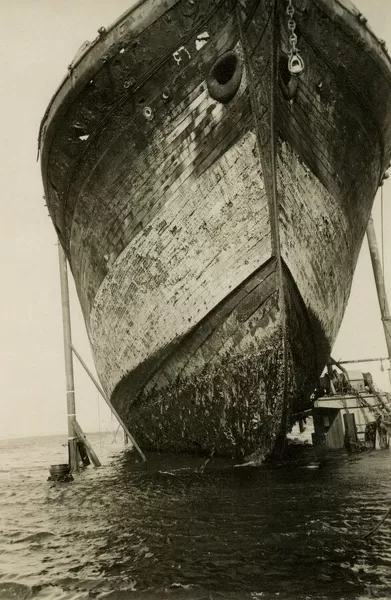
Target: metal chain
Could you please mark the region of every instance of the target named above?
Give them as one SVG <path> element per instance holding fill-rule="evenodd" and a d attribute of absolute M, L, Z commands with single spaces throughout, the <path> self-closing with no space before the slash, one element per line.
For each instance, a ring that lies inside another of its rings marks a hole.
<path fill-rule="evenodd" d="M 296 24 L 294 17 L 295 10 L 291 0 L 288 0 L 288 5 L 285 13 L 289 16 L 287 25 L 289 30 L 291 33 L 289 37 L 290 47 L 290 55 L 297 52 L 296 44 L 297 46 L 297 35 L 295 34 Z"/>
<path fill-rule="evenodd" d="M 288 62 L 288 66 L 289 72 L 293 75 L 299 75 L 304 71 L 305 65 L 303 60 L 299 53 L 300 52 L 297 46 L 298 39 L 295 32 L 296 28 L 296 23 L 294 19 L 295 10 L 293 4 L 293 0 L 288 0 L 286 11 L 288 17 L 287 26 L 290 33 L 289 38 L 288 37 L 290 46 L 288 55 L 289 57 Z"/>

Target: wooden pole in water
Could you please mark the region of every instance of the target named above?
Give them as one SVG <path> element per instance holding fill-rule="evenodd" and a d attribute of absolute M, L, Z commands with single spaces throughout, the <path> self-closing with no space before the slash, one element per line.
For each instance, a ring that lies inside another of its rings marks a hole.
<path fill-rule="evenodd" d="M 391 320 L 390 311 L 388 303 L 383 272 L 381 259 L 379 253 L 373 219 L 371 215 L 368 223 L 366 232 L 374 275 L 377 292 L 381 315 L 389 359 L 391 362 Z"/>
<path fill-rule="evenodd" d="M 79 441 L 85 448 L 90 460 L 96 468 L 102 465 L 101 464 L 97 456 L 83 431 L 78 423 L 75 418 L 74 425 L 74 429 Z"/>
<path fill-rule="evenodd" d="M 75 402 L 74 379 L 73 362 L 71 336 L 71 328 L 69 292 L 66 257 L 62 247 L 58 242 L 60 279 L 61 290 L 62 310 L 63 329 L 64 349 L 66 384 L 67 414 L 68 426 L 68 438 L 69 466 L 71 471 L 76 471 L 79 467 L 77 443 L 78 438 L 75 429 L 76 413 Z"/>

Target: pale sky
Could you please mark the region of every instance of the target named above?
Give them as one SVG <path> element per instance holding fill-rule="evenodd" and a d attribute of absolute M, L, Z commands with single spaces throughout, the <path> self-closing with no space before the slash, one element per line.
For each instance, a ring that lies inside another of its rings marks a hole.
<path fill-rule="evenodd" d="M 66 410 L 61 311 L 57 250 L 55 232 L 44 205 L 40 166 L 36 161 L 39 124 L 51 97 L 66 73 L 67 66 L 84 41 L 94 39 L 99 26 L 107 26 L 129 7 L 133 0 L 52 0 L 0 0 L 1 122 L 2 142 L 0 152 L 1 211 L 0 260 L 1 285 L 0 300 L 0 437 L 46 433 L 66 432 Z M 335 359 L 387 356 L 386 349 L 366 240 L 364 240 L 349 305 L 333 353 Z M 75 364 L 77 413 L 79 422 L 86 431 L 99 430 L 97 392 L 81 368 Z M 356 0 L 356 5 L 366 15 L 373 30 L 391 46 L 391 2 L 387 0 Z M 74 291 L 72 298 L 73 342 L 89 365 L 93 366 L 89 343 Z M 388 293 L 391 301 L 391 239 L 388 233 L 391 226 L 391 178 L 384 188 L 385 268 Z M 372 363 L 361 367 L 371 371 L 379 388 L 390 390 L 387 373 Z M 101 430 L 117 428 L 101 398 L 99 400 Z M 375 202 L 374 215 L 380 244 L 380 197 Z"/>

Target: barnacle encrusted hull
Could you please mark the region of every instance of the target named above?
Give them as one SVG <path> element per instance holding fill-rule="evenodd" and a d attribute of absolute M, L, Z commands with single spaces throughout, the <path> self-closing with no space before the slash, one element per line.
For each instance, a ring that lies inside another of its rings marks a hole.
<path fill-rule="evenodd" d="M 273 446 L 283 429 L 287 415 L 287 409 L 298 395 L 314 386 L 316 367 L 310 324 L 298 292 L 288 273 L 284 268 L 284 282 L 286 290 L 285 316 L 281 313 L 276 260 L 270 260 L 245 281 L 187 335 L 156 369 L 150 362 L 148 381 L 133 403 L 128 403 L 129 393 L 135 383 L 134 373 L 124 379 L 114 392 L 113 401 L 117 409 L 133 427 L 143 447 L 180 451 L 216 452 L 222 454 L 248 456 L 256 451 L 258 459 Z"/>
<path fill-rule="evenodd" d="M 138 0 L 115 24 L 83 49 L 47 110 L 41 130 L 42 170 L 48 207 L 75 280 L 100 380 L 115 409 L 146 447 L 182 451 L 203 451 L 234 455 L 269 452 L 284 428 L 290 410 L 298 408 L 314 387 L 338 331 L 347 302 L 357 258 L 377 187 L 390 158 L 391 75 L 388 56 L 350 3 L 331 0 L 294 0 L 296 32 L 305 70 L 298 78 L 290 75 L 286 61 L 290 48 L 285 1 L 279 0 L 165 0 Z"/>

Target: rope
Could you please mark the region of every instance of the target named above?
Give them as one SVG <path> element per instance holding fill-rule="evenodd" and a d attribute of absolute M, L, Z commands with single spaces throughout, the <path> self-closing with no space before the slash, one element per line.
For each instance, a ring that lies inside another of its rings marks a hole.
<path fill-rule="evenodd" d="M 114 433 L 113 439 L 111 444 L 116 443 L 116 439 L 119 429 L 121 425 L 119 423 L 116 430 Z"/>
<path fill-rule="evenodd" d="M 378 523 L 369 531 L 360 538 L 362 539 L 366 539 L 373 535 L 381 526 L 390 514 L 391 512 L 391 508 L 390 506 Z"/>
<path fill-rule="evenodd" d="M 385 259 L 384 248 L 384 214 L 383 193 L 383 184 L 381 187 L 381 240 L 382 260 L 382 265 L 383 277 L 385 280 L 385 270 L 384 263 Z"/>
<path fill-rule="evenodd" d="M 102 447 L 101 425 L 100 418 L 100 404 L 99 397 L 100 395 L 98 391 L 97 393 L 97 402 L 98 418 L 99 436 L 100 451 L 101 455 L 103 454 Z"/>

